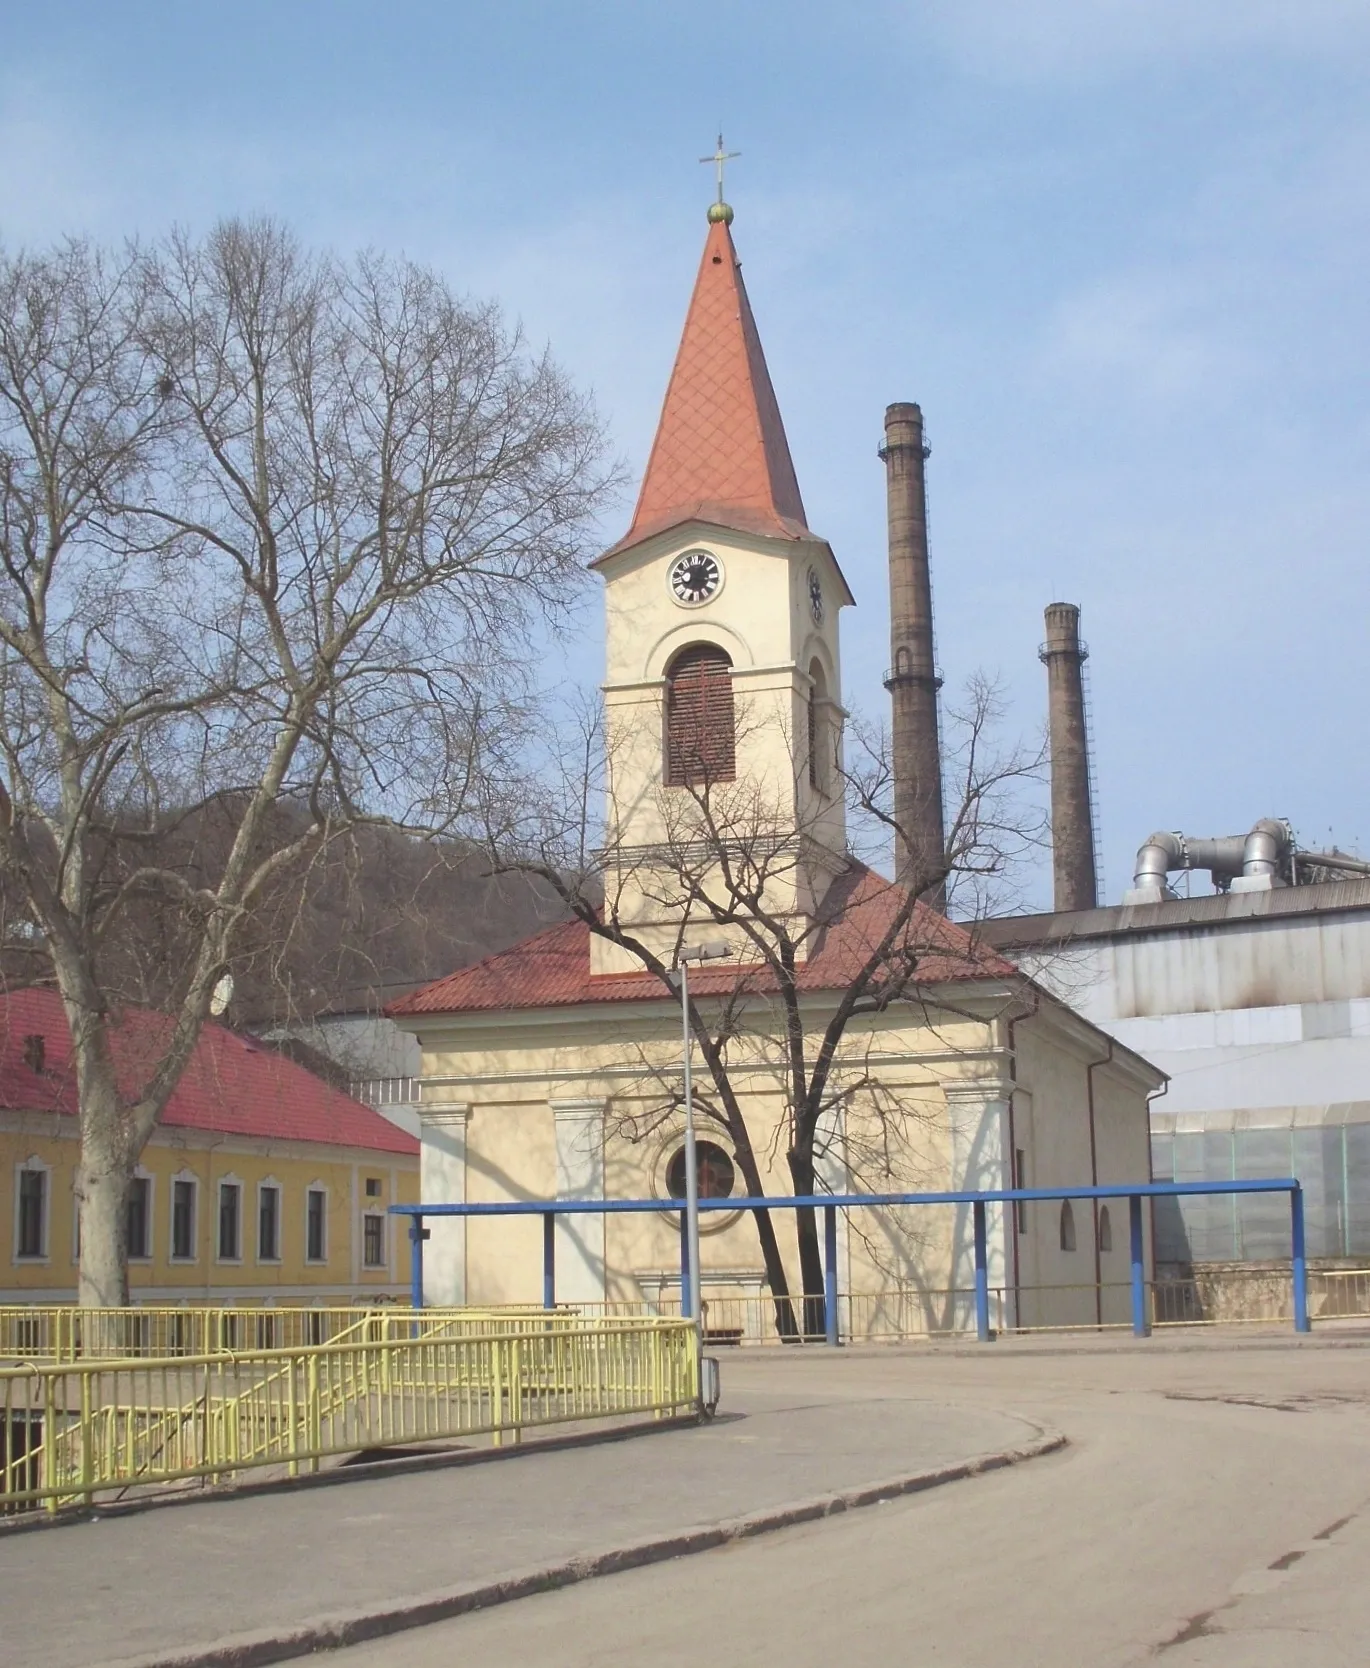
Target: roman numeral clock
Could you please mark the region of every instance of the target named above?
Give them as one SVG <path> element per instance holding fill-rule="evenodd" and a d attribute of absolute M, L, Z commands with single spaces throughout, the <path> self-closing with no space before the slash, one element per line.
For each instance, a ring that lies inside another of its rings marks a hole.
<path fill-rule="evenodd" d="M 723 570 L 717 558 L 707 550 L 697 548 L 683 552 L 669 568 L 669 582 L 671 590 L 677 601 L 686 606 L 699 606 L 717 596 L 722 584 Z"/>

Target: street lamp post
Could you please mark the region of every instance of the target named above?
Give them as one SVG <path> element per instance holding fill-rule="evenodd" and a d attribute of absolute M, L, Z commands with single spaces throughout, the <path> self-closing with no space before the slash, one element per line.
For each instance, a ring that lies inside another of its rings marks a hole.
<path fill-rule="evenodd" d="M 699 1207 L 697 1161 L 692 1089 L 692 1038 L 689 1009 L 688 980 L 688 963 L 727 958 L 731 952 L 726 941 L 716 940 L 681 949 L 678 960 L 682 1015 L 683 1063 L 683 1089 L 685 1124 L 686 1240 L 688 1263 L 687 1290 L 682 1293 L 690 1318 L 694 1321 L 698 1346 L 701 1352 L 703 1344 L 699 1244 Z"/>

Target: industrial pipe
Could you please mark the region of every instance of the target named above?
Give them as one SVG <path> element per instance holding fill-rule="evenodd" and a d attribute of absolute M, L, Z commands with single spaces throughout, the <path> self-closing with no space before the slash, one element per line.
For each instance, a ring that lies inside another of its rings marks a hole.
<path fill-rule="evenodd" d="M 1192 838 L 1178 832 L 1154 832 L 1138 850 L 1132 889 L 1125 895 L 1124 903 L 1158 902 L 1172 895 L 1167 886 L 1168 873 L 1176 871 L 1207 870 L 1221 890 L 1225 883 L 1240 890 L 1265 890 L 1278 882 L 1281 870 L 1294 848 L 1292 831 L 1286 822 L 1266 817 L 1255 824 L 1248 834 L 1204 839 Z"/>

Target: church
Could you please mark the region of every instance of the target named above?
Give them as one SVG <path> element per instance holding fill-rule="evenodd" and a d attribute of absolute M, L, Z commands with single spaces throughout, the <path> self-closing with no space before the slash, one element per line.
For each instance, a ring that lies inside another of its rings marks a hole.
<path fill-rule="evenodd" d="M 886 420 L 891 526 L 893 879 L 853 856 L 848 816 L 873 813 L 870 781 L 845 758 L 839 617 L 855 600 L 830 545 L 810 528 L 720 189 L 631 527 L 593 565 L 603 582 L 606 629 L 603 796 L 593 889 L 566 891 L 570 920 L 410 994 L 387 1011 L 420 1044 L 423 1202 L 684 1197 L 680 962 L 710 952 L 689 974 L 700 1195 L 708 1197 L 1079 1186 L 1149 1180 L 1148 1100 L 1164 1077 L 944 912 L 943 815 L 918 407 L 892 405 Z M 855 1339 L 956 1329 L 969 1324 L 973 1271 L 968 1207 L 856 1208 L 839 1214 L 838 1261 L 843 1333 Z M 1095 1202 L 989 1208 L 989 1273 L 995 1326 L 1119 1323 L 1128 1317 L 1128 1227 Z M 788 1298 L 822 1290 L 814 1224 L 800 1216 L 715 1209 L 703 1215 L 700 1262 L 707 1331 L 719 1338 L 771 1337 Z M 681 1301 L 678 1212 L 561 1217 L 556 1226 L 556 1299 L 595 1312 L 674 1311 Z M 532 1217 L 430 1218 L 424 1298 L 438 1304 L 536 1303 L 541 1292 L 541 1226 Z"/>

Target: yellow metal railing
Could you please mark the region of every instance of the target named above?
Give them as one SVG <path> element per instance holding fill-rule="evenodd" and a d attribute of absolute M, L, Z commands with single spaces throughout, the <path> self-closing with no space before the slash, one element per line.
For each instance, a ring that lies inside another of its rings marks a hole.
<path fill-rule="evenodd" d="M 666 1319 L 586 1322 L 565 1315 L 530 1324 L 526 1314 L 500 1330 L 464 1330 L 451 1312 L 422 1336 L 366 1338 L 367 1316 L 346 1341 L 279 1350 L 37 1364 L 0 1370 L 0 1511 L 89 1504 L 115 1491 L 188 1479 L 223 1480 L 255 1466 L 317 1470 L 324 1458 L 399 1444 L 414 1445 L 484 1435 L 498 1445 L 527 1430 L 566 1422 L 694 1412 L 698 1393 L 694 1331 L 688 1323 Z"/>
<path fill-rule="evenodd" d="M 63 1362 L 97 1358 L 170 1357 L 316 1346 L 353 1336 L 360 1321 L 366 1321 L 366 1336 L 374 1341 L 412 1335 L 415 1324 L 425 1329 L 503 1330 L 533 1321 L 545 1313 L 535 1306 L 412 1310 L 399 1306 L 138 1306 L 104 1309 L 35 1305 L 0 1306 L 0 1362 Z"/>

